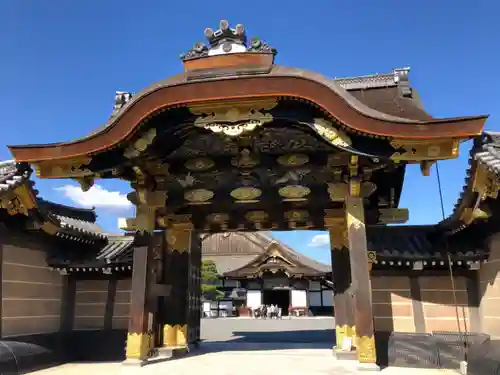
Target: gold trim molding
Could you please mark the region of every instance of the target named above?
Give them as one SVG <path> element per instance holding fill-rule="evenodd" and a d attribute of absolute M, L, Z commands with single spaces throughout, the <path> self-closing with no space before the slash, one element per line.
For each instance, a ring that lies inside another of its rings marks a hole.
<path fill-rule="evenodd" d="M 393 139 L 390 143 L 397 151 L 392 154 L 391 159 L 397 162 L 402 161 L 412 161 L 435 160 L 452 159 L 458 157 L 459 153 L 459 139 L 421 140 Z"/>

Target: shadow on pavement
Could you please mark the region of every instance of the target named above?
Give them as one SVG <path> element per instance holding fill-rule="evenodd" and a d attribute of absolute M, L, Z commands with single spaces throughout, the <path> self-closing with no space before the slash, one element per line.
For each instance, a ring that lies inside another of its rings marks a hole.
<path fill-rule="evenodd" d="M 216 352 L 247 351 L 271 351 L 297 349 L 330 349 L 334 346 L 335 340 L 335 332 L 332 328 L 325 330 L 301 330 L 272 332 L 240 331 L 233 331 L 233 337 L 223 340 L 202 340 L 198 348 L 190 353 L 190 355 L 199 355 Z"/>

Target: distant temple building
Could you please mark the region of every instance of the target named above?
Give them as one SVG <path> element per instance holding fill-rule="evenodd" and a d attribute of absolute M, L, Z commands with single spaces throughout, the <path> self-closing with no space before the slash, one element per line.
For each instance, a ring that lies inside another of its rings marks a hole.
<path fill-rule="evenodd" d="M 290 305 L 297 314 L 331 315 L 333 307 L 333 293 L 331 281 L 331 266 L 317 262 L 298 252 L 279 241 L 272 238 L 269 232 L 230 232 L 205 235 L 202 244 L 202 260 L 213 260 L 222 277 L 220 283 L 220 289 L 225 292 L 225 296 L 233 299 L 241 314 L 246 314 L 244 307 L 255 308 L 263 304 L 268 305 L 278 305 L 286 316 Z"/>

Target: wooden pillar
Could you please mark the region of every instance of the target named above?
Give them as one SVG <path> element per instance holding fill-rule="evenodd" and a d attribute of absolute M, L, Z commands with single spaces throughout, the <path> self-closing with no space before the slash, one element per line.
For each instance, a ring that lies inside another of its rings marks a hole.
<path fill-rule="evenodd" d="M 155 278 L 154 247 L 153 235 L 156 225 L 156 209 L 165 204 L 165 192 L 151 191 L 144 187 L 137 187 L 133 201 L 136 205 L 136 232 L 134 246 L 130 312 L 126 349 L 126 359 L 144 361 L 149 357 L 154 346 L 153 324 L 154 316 L 154 308 L 152 304 L 151 293 Z"/>
<path fill-rule="evenodd" d="M 353 192 L 360 191 L 351 186 L 349 195 L 346 200 L 346 210 L 348 233 L 349 250 L 351 263 L 351 269 L 352 285 L 354 292 L 355 324 L 356 334 L 357 358 L 360 363 L 365 364 L 376 364 L 376 353 L 373 322 L 372 303 L 371 286 L 369 268 L 369 262 L 364 214 L 364 208 L 363 199 Z"/>
<path fill-rule="evenodd" d="M 163 345 L 167 347 L 187 347 L 198 342 L 200 337 L 200 296 L 201 242 L 199 234 L 192 230 L 191 225 L 186 223 L 169 227 L 165 232 L 165 260 L 164 271 L 165 283 L 171 286 L 169 295 L 163 298 L 162 309 L 163 337 Z"/>
<path fill-rule="evenodd" d="M 189 288 L 188 315 L 188 342 L 191 344 L 198 344 L 201 339 L 201 277 L 202 255 L 202 241 L 199 233 L 193 233 L 191 241 L 190 262 Z"/>
<path fill-rule="evenodd" d="M 346 237 L 347 229 L 344 222 L 328 228 L 330 237 L 332 270 L 332 280 L 334 284 L 334 295 L 333 299 L 334 305 L 335 329 L 336 344 L 334 349 L 342 349 L 347 338 L 351 343 L 350 351 L 352 348 L 354 329 L 354 315 L 352 295 L 349 290 L 351 282 L 350 262 L 349 251 L 346 245 L 347 239 Z"/>
<path fill-rule="evenodd" d="M 152 262 L 152 237 L 150 233 L 145 232 L 136 234 L 135 245 L 133 257 L 133 264 L 131 294 L 130 315 L 127 340 L 126 353 L 127 360 L 138 360 L 143 361 L 147 359 L 152 348 L 152 325 L 150 307 L 148 304 L 148 288 L 150 281 L 150 273 Z"/>

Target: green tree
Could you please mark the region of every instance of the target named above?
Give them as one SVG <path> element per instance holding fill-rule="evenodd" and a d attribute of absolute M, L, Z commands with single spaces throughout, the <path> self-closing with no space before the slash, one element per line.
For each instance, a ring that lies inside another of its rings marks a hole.
<path fill-rule="evenodd" d="M 201 274 L 202 280 L 201 288 L 201 292 L 204 297 L 209 300 L 214 300 L 219 299 L 223 297 L 224 293 L 217 289 L 217 282 L 220 278 L 220 275 L 218 271 L 215 263 L 211 260 L 202 260 Z"/>

